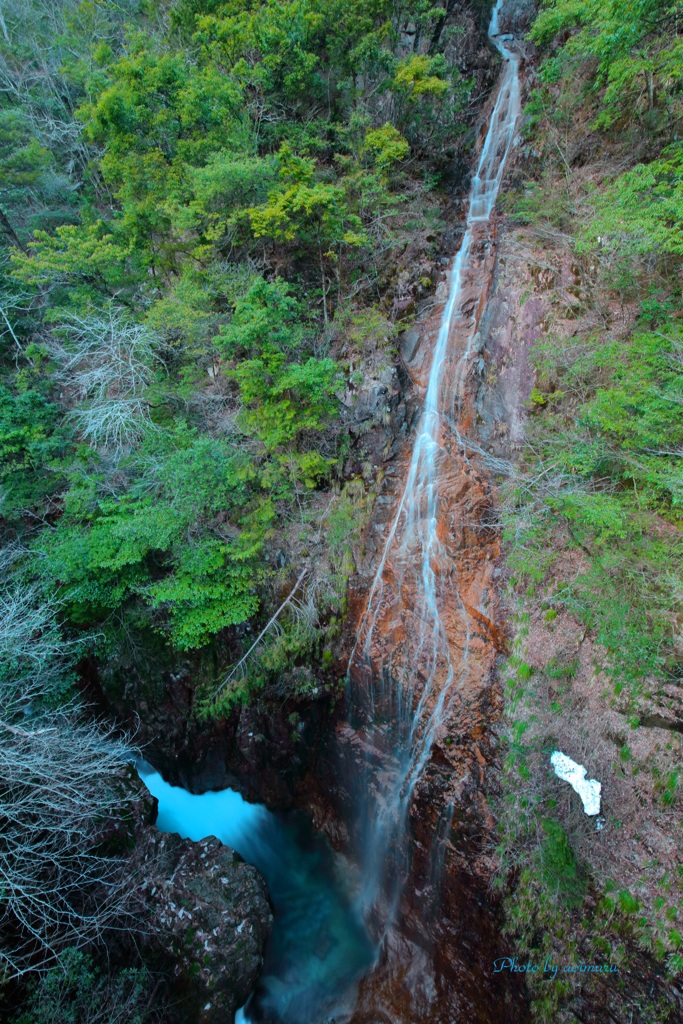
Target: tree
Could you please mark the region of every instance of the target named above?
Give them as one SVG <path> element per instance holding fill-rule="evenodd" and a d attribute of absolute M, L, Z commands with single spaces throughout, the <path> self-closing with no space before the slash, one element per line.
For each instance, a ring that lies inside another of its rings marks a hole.
<path fill-rule="evenodd" d="M 681 115 L 680 99 L 683 76 L 681 69 L 683 43 L 678 36 L 676 21 L 683 9 L 679 0 L 552 0 L 545 3 L 532 28 L 531 37 L 538 45 L 547 45 L 555 38 L 569 31 L 570 35 L 557 58 L 549 61 L 545 68 L 545 76 L 555 80 L 562 69 L 586 61 L 597 69 L 597 83 L 603 87 L 602 107 L 595 125 L 607 128 L 615 123 L 644 115 L 660 106 L 662 122 L 669 122 L 673 113 L 678 121 Z"/>
<path fill-rule="evenodd" d="M 66 949 L 61 957 L 61 965 L 45 973 L 31 986 L 25 1008 L 14 1020 L 14 1024 L 142 1024 L 149 1019 L 158 1020 L 157 1014 L 150 1009 L 152 980 L 146 969 L 130 968 L 117 972 L 103 971 L 91 955 L 77 949 Z"/>
<path fill-rule="evenodd" d="M 237 420 L 246 432 L 255 434 L 261 441 L 267 454 L 275 458 L 264 463 L 262 480 L 277 488 L 280 467 L 284 467 L 292 483 L 302 478 L 307 487 L 312 487 L 329 473 L 333 460 L 326 459 L 313 446 L 300 443 L 307 432 L 323 432 L 338 411 L 334 396 L 340 380 L 340 366 L 330 358 L 300 358 L 307 345 L 304 312 L 286 284 L 278 279 L 269 283 L 260 279 L 253 284 L 243 299 L 237 301 L 231 325 L 224 327 L 216 343 L 224 353 L 239 357 L 227 371 L 228 376 L 237 383 L 242 406 Z"/>
<path fill-rule="evenodd" d="M 101 221 L 80 225 L 60 225 L 53 234 L 41 230 L 36 232 L 25 253 L 14 252 L 12 256 L 13 276 L 16 280 L 38 287 L 43 285 L 56 286 L 83 282 L 93 287 L 95 291 L 109 296 L 129 279 L 128 262 L 133 250 L 130 244 L 119 244 Z"/>
<path fill-rule="evenodd" d="M 78 645 L 64 640 L 57 621 L 58 601 L 54 595 L 46 598 L 38 584 L 23 580 L 15 571 L 29 552 L 17 545 L 0 549 L 0 566 L 4 579 L 12 580 L 12 584 L 0 588 L 0 691 L 4 717 L 14 720 L 53 698 L 64 684 L 64 663 Z"/>
<path fill-rule="evenodd" d="M 130 753 L 127 744 L 82 723 L 76 712 L 50 712 L 21 725 L 0 719 L 0 814 L 3 841 L 0 847 L 0 963 L 10 975 L 19 975 L 54 964 L 65 948 L 89 943 L 103 935 L 109 927 L 121 926 L 135 906 L 136 888 L 125 853 L 128 815 L 123 766 Z"/>
<path fill-rule="evenodd" d="M 327 284 L 326 265 L 337 262 L 344 248 L 362 246 L 365 241 L 360 218 L 349 209 L 343 187 L 315 181 L 315 160 L 295 156 L 288 145 L 283 145 L 279 151 L 281 187 L 269 194 L 267 203 L 247 210 L 254 236 L 258 238 L 266 236 L 282 242 L 294 242 L 317 255 L 320 271 L 324 321 L 328 321 Z"/>
<path fill-rule="evenodd" d="M 127 856 L 130 793 L 125 783 L 126 763 L 131 757 L 130 744 L 83 720 L 76 706 L 54 706 L 64 698 L 65 682 L 63 664 L 69 653 L 55 620 L 56 598 L 44 599 L 40 586 L 22 581 L 21 574 L 27 552 L 5 548 L 0 554 L 6 574 L 0 590 L 0 668 L 0 964 L 4 973 L 18 975 L 53 965 L 67 947 L 79 946 L 101 936 L 110 927 L 120 925 L 133 908 L 137 892 Z"/>
<path fill-rule="evenodd" d="M 230 439 L 206 437 L 180 424 L 173 430 L 153 432 L 146 436 L 130 472 L 128 486 L 112 494 L 98 494 L 92 476 L 79 465 L 72 467 L 73 487 L 67 498 L 67 513 L 53 530 L 38 539 L 34 550 L 41 553 L 37 568 L 48 585 L 57 585 L 67 618 L 74 623 L 102 622 L 112 610 L 135 604 L 158 610 L 153 625 L 181 649 L 204 646 L 216 632 L 249 618 L 258 608 L 257 584 L 265 575 L 258 558 L 273 517 L 272 505 L 261 489 L 250 486 L 259 473 L 252 467 L 248 451 L 232 445 Z"/>
<path fill-rule="evenodd" d="M 45 176 L 51 162 L 50 153 L 31 135 L 25 116 L 18 110 L 0 110 L 0 230 L 5 236 L 6 243 L 24 249 L 24 243 L 16 232 L 24 233 L 19 223 L 12 224 L 10 218 L 30 207 L 35 191 L 45 185 Z"/>
<path fill-rule="evenodd" d="M 96 447 L 127 449 L 150 423 L 149 406 L 145 394 L 154 377 L 156 366 L 159 362 L 159 338 L 146 326 L 137 324 L 119 309 L 109 304 L 101 314 L 84 317 L 74 314 L 63 316 L 57 333 L 62 336 L 61 344 L 56 336 L 52 348 L 52 355 L 58 367 L 57 379 L 72 402 L 71 414 L 82 438 Z"/>
<path fill-rule="evenodd" d="M 62 409 L 49 396 L 40 377 L 28 387 L 18 388 L 10 383 L 0 383 L 0 482 L 2 486 L 1 504 L 3 515 L 10 518 L 22 510 L 34 508 L 58 488 L 63 480 L 58 465 L 67 448 L 67 432 L 64 427 Z"/>
<path fill-rule="evenodd" d="M 108 65 L 106 82 L 95 102 L 83 106 L 80 112 L 87 135 L 92 141 L 106 146 L 100 170 L 122 206 L 121 232 L 132 241 L 146 264 L 165 271 L 175 266 L 174 218 L 191 197 L 190 170 L 204 165 L 213 153 L 228 149 L 235 155 L 252 156 L 249 125 L 245 120 L 239 84 L 210 64 L 196 64 L 185 53 L 168 50 L 160 52 L 155 40 L 138 32 L 131 40 L 126 54 Z"/>
<path fill-rule="evenodd" d="M 619 176 L 609 185 L 604 194 L 596 197 L 596 215 L 586 227 L 585 237 L 593 247 L 623 249 L 639 254 L 655 252 L 668 256 L 683 257 L 683 147 L 679 144 L 668 148 L 660 158 L 647 164 L 640 164 Z"/>

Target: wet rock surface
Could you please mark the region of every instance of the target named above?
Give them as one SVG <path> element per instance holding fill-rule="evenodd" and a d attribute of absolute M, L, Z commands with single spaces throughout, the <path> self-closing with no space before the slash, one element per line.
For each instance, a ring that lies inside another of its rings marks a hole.
<path fill-rule="evenodd" d="M 522 984 L 515 976 L 492 977 L 493 960 L 501 954 L 499 907 L 490 892 L 494 869 L 495 823 L 485 796 L 499 758 L 496 731 L 503 705 L 494 670 L 498 656 L 506 647 L 506 630 L 497 596 L 500 544 L 494 517 L 495 491 L 478 431 L 477 395 L 486 366 L 482 328 L 496 259 L 496 217 L 472 224 L 470 247 L 443 365 L 438 428 L 431 453 L 421 456 L 424 477 L 438 481 L 438 495 L 432 512 L 430 483 L 418 483 L 414 511 L 402 512 L 411 445 L 405 445 L 393 474 L 387 476 L 364 545 L 365 556 L 352 583 L 348 649 L 351 656 L 352 698 L 321 770 L 340 813 L 369 799 L 377 804 L 380 818 L 400 813 L 401 796 L 394 809 L 386 784 L 397 770 L 394 761 L 396 723 L 421 709 L 416 742 L 435 712 L 435 735 L 426 749 L 427 761 L 410 784 L 407 875 L 395 916 L 388 908 L 376 908 L 380 933 L 383 919 L 393 921 L 383 939 L 379 962 L 362 984 L 353 1024 L 390 1021 L 394 1024 L 433 1024 L 466 1019 L 487 1024 L 526 1020 L 529 1014 Z M 420 405 L 424 400 L 444 306 L 431 303 L 400 341 L 400 351 Z M 434 516 L 435 524 L 427 563 L 418 557 L 418 517 Z M 437 613 L 424 605 L 427 585 L 438 608 L 438 635 L 430 635 L 428 622 Z M 396 873 L 395 849 L 375 849 Z M 368 842 L 351 828 L 350 844 Z M 448 286 L 436 290 L 436 300 L 447 297 Z M 402 515 L 407 525 L 398 527 L 396 544 L 391 538 Z"/>
<path fill-rule="evenodd" d="M 263 964 L 263 949 L 273 921 L 265 883 L 256 869 L 246 864 L 229 848 L 213 837 L 196 842 L 150 829 L 144 839 L 143 867 L 145 878 L 142 894 L 147 909 L 147 926 L 143 940 L 150 953 L 167 959 L 172 966 L 174 988 L 188 1020 L 225 1024 L 233 1019 L 235 1010 L 244 1003 L 257 981 Z"/>
<path fill-rule="evenodd" d="M 495 676 L 496 659 L 506 645 L 506 632 L 496 595 L 500 550 L 498 533 L 490 527 L 496 490 L 474 448 L 463 446 L 444 426 L 440 473 L 439 534 L 450 562 L 434 568 L 456 587 L 463 606 L 447 602 L 442 613 L 452 650 L 458 652 L 463 675 L 428 764 L 414 792 L 410 810 L 411 864 L 397 923 L 373 973 L 363 982 L 353 1024 L 373 1024 L 383 1021 L 432 1024 L 467 1019 L 484 1024 L 526 1020 L 526 996 L 516 979 L 492 977 L 492 961 L 500 955 L 499 910 L 489 888 L 494 869 L 495 824 L 484 796 L 498 756 L 496 729 L 503 702 Z M 396 592 L 393 573 L 401 572 L 401 608 L 389 607 L 376 626 L 370 653 L 371 667 L 391 658 L 392 672 L 405 678 L 405 700 L 417 700 L 425 681 L 421 676 L 419 607 L 416 588 L 402 569 L 387 568 L 388 589 Z M 322 788 L 341 812 L 359 798 L 347 780 L 363 779 L 368 756 L 375 757 L 377 775 L 390 770 L 376 750 L 369 754 L 362 724 L 355 729 L 340 721 L 335 746 L 318 764 L 319 777 L 327 769 L 328 782 Z M 376 565 L 399 498 L 404 475 L 397 471 L 387 482 L 383 495 L 394 499 L 379 506 L 366 542 L 366 557 L 350 592 L 354 623 L 347 641 L 351 650 Z M 423 378 L 441 310 L 436 309 L 416 327 L 409 343 L 414 356 L 409 366 L 417 390 Z M 469 280 L 471 315 L 461 327 L 464 336 L 485 309 L 486 291 L 482 294 L 479 273 L 493 270 L 493 248 L 486 238 L 479 245 L 478 271 Z M 469 438 L 476 438 L 476 414 L 470 405 L 461 418 Z M 476 367 L 468 391 L 476 387 Z"/>
<path fill-rule="evenodd" d="M 463 677 L 410 806 L 412 860 L 396 925 L 385 944 L 380 962 L 362 984 L 353 1024 L 443 1024 L 468 1018 L 475 1024 L 526 1020 L 526 1004 L 521 984 L 506 978 L 492 985 L 491 964 L 499 949 L 499 909 L 491 896 L 493 823 L 484 795 L 491 765 L 497 760 L 496 723 L 500 713 L 500 695 L 494 680 L 494 665 L 507 640 L 495 593 L 500 544 L 491 520 L 496 491 L 478 448 L 476 396 L 485 366 L 482 326 L 495 259 L 495 222 L 476 233 L 460 316 L 454 326 L 445 376 L 453 375 L 464 345 L 474 338 L 455 430 L 456 408 L 444 417 L 439 442 L 439 537 L 448 558 L 436 567 L 445 588 L 456 587 L 461 602 L 443 607 L 450 648 L 467 655 Z M 330 695 L 301 703 L 303 729 L 292 739 L 291 704 L 282 709 L 243 710 L 210 727 L 193 719 L 193 695 L 201 665 L 190 661 L 180 666 L 152 664 L 145 680 L 134 666 L 115 707 L 138 707 L 149 757 L 169 779 L 195 790 L 231 785 L 273 807 L 304 805 L 335 846 L 353 850 L 356 839 L 347 814 L 356 797 L 352 780 L 365 778 L 360 766 L 368 751 L 362 722 L 348 723 L 346 709 L 336 708 L 330 725 Z M 401 269 L 386 293 L 395 314 L 417 313 L 416 323 L 399 338 L 400 363 L 394 368 L 382 357 L 364 367 L 363 379 L 343 401 L 349 433 L 354 443 L 343 473 L 347 479 L 359 478 L 379 491 L 372 520 L 363 534 L 349 596 L 350 614 L 337 669 L 343 673 L 405 477 L 412 429 L 420 415 L 433 345 L 447 291 L 447 261 L 423 263 L 404 252 Z M 400 608 L 385 608 L 370 654 L 370 663 L 378 664 L 391 649 L 393 664 L 406 676 L 408 701 L 420 692 L 419 611 L 410 582 L 401 588 Z M 492 82 L 496 64 L 473 15 L 462 65 L 472 67 L 472 40 L 477 37 L 482 87 Z M 443 245 L 451 254 L 458 247 L 463 210 L 455 201 Z M 463 177 L 472 157 L 452 171 Z M 398 568 L 389 565 L 386 578 L 396 580 Z M 385 769 L 380 754 L 375 767 L 380 775 Z"/>

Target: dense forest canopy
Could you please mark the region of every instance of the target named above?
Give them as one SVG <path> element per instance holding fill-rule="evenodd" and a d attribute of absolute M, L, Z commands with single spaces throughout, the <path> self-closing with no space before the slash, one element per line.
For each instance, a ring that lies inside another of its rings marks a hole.
<path fill-rule="evenodd" d="M 339 397 L 353 382 L 335 339 L 336 325 L 359 317 L 372 331 L 381 279 L 395 251 L 405 245 L 406 222 L 428 212 L 429 195 L 445 165 L 444 153 L 462 131 L 469 84 L 438 48 L 446 11 L 426 4 L 321 2 L 265 3 L 17 3 L 3 4 L 0 229 L 5 250 L 1 302 L 5 357 L 0 406 L 6 534 L 26 549 L 18 567 L 58 596 L 65 627 L 96 627 L 102 643 L 126 621 L 159 631 L 180 650 L 204 646 L 215 633 L 254 617 L 278 577 L 268 554 L 293 509 L 309 507 L 311 493 L 337 479 L 346 441 L 339 420 Z"/>

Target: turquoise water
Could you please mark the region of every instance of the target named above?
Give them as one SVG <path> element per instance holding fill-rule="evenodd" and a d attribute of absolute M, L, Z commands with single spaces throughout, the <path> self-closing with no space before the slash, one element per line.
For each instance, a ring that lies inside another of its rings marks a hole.
<path fill-rule="evenodd" d="M 373 963 L 374 950 L 353 900 L 355 882 L 349 864 L 320 837 L 314 834 L 309 822 L 299 814 L 274 814 L 261 805 L 247 803 L 239 793 L 228 789 L 196 795 L 167 783 L 150 766 L 138 768 L 142 780 L 159 802 L 158 829 L 195 840 L 214 835 L 261 871 L 267 883 L 274 912 L 274 926 L 266 948 L 263 974 L 254 993 L 236 1019 L 253 1024 L 319 1024 L 332 1015 L 336 1024 L 342 1024 L 353 1004 L 357 982 Z"/>

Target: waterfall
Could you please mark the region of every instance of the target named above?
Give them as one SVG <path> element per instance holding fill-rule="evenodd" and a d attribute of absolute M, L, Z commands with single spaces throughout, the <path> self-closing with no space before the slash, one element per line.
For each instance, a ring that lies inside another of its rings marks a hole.
<path fill-rule="evenodd" d="M 489 37 L 505 61 L 495 103 L 469 196 L 469 212 L 462 242 L 451 266 L 449 291 L 433 353 L 421 417 L 402 495 L 389 529 L 349 663 L 349 697 L 362 741 L 363 766 L 355 798 L 360 809 L 365 914 L 378 916 L 378 903 L 384 903 L 376 931 L 389 926 L 396 912 L 408 863 L 408 815 L 412 796 L 469 670 L 472 614 L 462 595 L 456 564 L 448 549 L 448 523 L 445 518 L 445 463 L 454 458 L 450 449 L 464 450 L 461 430 L 467 403 L 467 381 L 477 329 L 476 317 L 462 308 L 465 285 L 476 268 L 477 253 L 491 243 L 491 218 L 520 114 L 519 57 L 505 43 L 511 37 L 500 34 L 499 15 L 503 0 L 497 0 L 490 22 Z"/>

